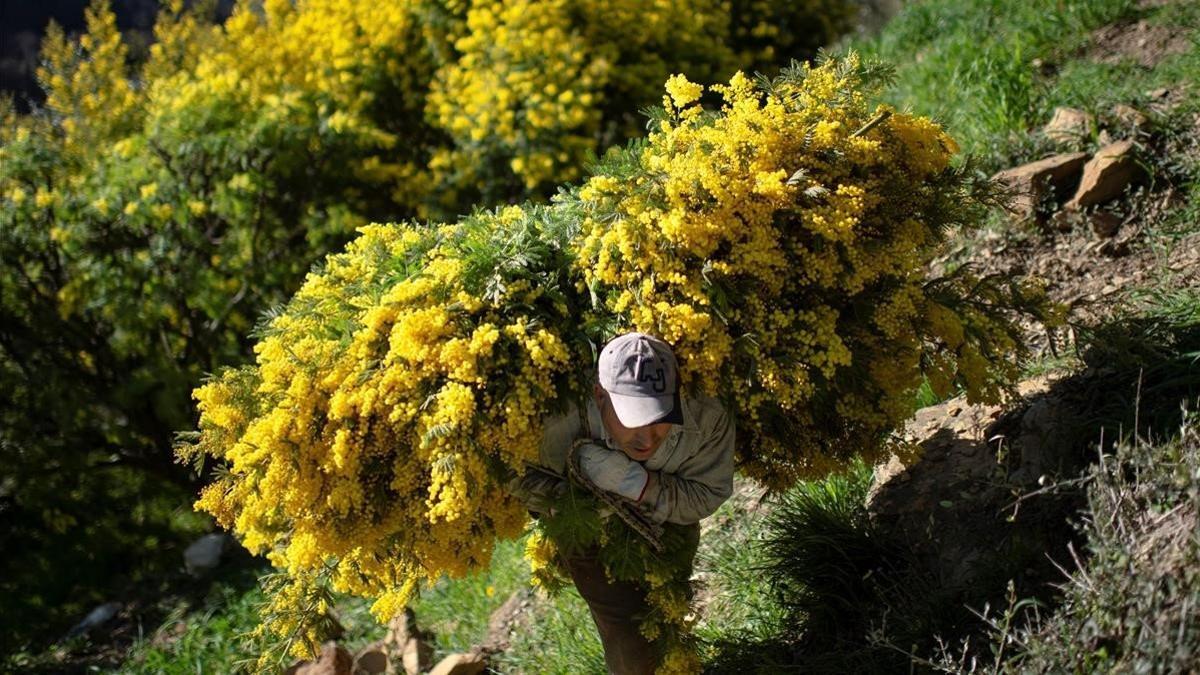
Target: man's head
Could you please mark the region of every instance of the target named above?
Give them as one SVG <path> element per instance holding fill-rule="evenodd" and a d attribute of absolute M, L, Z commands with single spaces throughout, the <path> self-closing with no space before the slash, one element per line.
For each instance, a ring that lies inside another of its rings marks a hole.
<path fill-rule="evenodd" d="M 625 453 L 635 460 L 643 460 L 651 456 L 669 432 L 672 424 L 682 424 L 683 419 L 678 388 L 677 364 L 671 348 L 663 341 L 648 335 L 634 332 L 622 335 L 609 342 L 601 352 L 598 368 L 598 379 L 594 392 L 606 429 Z"/>

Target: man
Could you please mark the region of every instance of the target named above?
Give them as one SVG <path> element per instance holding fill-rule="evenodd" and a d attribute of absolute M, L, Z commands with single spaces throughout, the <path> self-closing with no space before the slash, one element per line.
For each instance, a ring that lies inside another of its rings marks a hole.
<path fill-rule="evenodd" d="M 714 512 L 731 494 L 734 465 L 734 422 L 716 398 L 692 398 L 681 395 L 676 361 L 671 348 L 660 339 L 641 333 L 628 333 L 611 340 L 601 352 L 592 396 L 583 415 L 574 406 L 563 415 L 546 419 L 539 464 L 565 476 L 567 454 L 577 439 L 593 439 L 579 449 L 579 469 L 597 487 L 626 499 L 654 522 L 688 526 L 689 556 L 694 556 L 699 536 L 698 521 Z M 653 673 L 656 663 L 655 649 L 639 632 L 640 617 L 647 609 L 645 598 L 637 584 L 608 582 L 601 564 L 592 552 L 563 560 L 581 596 L 587 601 L 600 636 L 609 672 L 615 675 Z M 535 512 L 546 510 L 562 486 L 555 480 L 529 473 L 519 489 Z"/>

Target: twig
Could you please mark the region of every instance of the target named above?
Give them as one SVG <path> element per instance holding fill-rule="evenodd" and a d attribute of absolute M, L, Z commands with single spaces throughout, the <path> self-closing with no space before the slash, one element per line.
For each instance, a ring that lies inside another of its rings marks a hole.
<path fill-rule="evenodd" d="M 881 123 L 889 118 L 893 113 L 889 110 L 884 110 L 878 114 L 858 130 L 850 135 L 851 138 L 855 138 L 863 136 Z"/>

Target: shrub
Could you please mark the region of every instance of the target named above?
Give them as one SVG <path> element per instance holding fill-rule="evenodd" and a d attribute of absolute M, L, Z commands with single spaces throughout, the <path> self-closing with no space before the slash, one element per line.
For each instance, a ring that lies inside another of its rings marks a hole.
<path fill-rule="evenodd" d="M 1161 442 L 1134 439 L 1122 444 L 1115 454 L 1089 470 L 1087 518 L 1079 524 L 1087 539 L 1086 559 L 1063 585 L 1063 601 L 1052 611 L 1019 611 L 1032 625 L 1018 629 L 1002 630 L 1011 619 L 996 620 L 992 653 L 1004 672 L 1186 672 L 1193 667 L 1200 644 L 1200 532 L 1197 522 L 1200 493 L 1200 434 L 1194 417 L 1185 416 L 1177 437 Z"/>

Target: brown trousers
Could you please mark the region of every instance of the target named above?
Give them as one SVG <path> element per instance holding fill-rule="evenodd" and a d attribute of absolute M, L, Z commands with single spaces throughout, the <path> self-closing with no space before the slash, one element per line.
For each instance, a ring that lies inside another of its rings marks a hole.
<path fill-rule="evenodd" d="M 625 581 L 611 582 L 606 578 L 603 565 L 594 554 L 563 559 L 579 593 L 588 605 L 600 637 L 609 675 L 652 675 L 658 664 L 658 649 L 640 633 L 639 626 L 649 609 L 643 589 L 637 584 Z M 689 526 L 690 543 L 693 556 L 699 537 L 699 525 Z"/>

